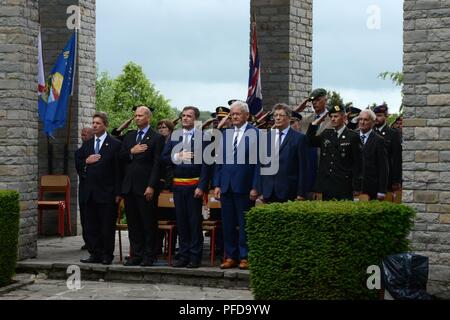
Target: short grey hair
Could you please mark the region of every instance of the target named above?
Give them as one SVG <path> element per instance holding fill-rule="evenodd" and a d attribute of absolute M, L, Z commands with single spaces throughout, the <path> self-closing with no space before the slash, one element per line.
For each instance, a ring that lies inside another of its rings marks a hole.
<path fill-rule="evenodd" d="M 287 116 L 290 117 L 292 116 L 292 111 L 290 107 L 287 104 L 283 103 L 278 103 L 274 105 L 272 110 L 273 112 L 273 113 L 277 110 L 284 110 Z"/>
<path fill-rule="evenodd" d="M 359 116 L 360 117 L 363 113 L 368 114 L 370 119 L 374 122 L 375 122 L 376 118 L 376 117 L 375 113 L 371 110 L 370 109 L 366 109 L 362 111 L 361 112 Z"/>
<path fill-rule="evenodd" d="M 238 101 L 240 100 L 236 101 L 230 106 L 230 110 L 231 109 L 234 107 L 239 107 L 241 110 L 242 111 L 246 113 L 250 113 L 249 109 L 248 104 L 242 101 Z"/>

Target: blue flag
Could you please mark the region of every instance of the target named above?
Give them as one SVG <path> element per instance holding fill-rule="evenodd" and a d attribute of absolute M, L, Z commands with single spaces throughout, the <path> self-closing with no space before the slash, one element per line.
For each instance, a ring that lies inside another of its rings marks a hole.
<path fill-rule="evenodd" d="M 39 112 L 39 116 L 44 125 L 44 132 L 49 136 L 53 135 L 54 130 L 64 127 L 68 112 L 68 104 L 69 98 L 72 94 L 73 84 L 75 69 L 76 41 L 76 34 L 75 31 L 59 56 L 56 63 L 53 68 L 51 73 L 48 77 L 43 91 L 39 96 L 38 108 Z"/>
<path fill-rule="evenodd" d="M 253 22 L 252 25 L 251 48 L 250 52 L 249 73 L 249 78 L 248 91 L 247 102 L 251 114 L 257 116 L 262 110 L 262 95 L 260 65 L 260 61 L 258 51 L 256 29 L 256 22 Z"/>

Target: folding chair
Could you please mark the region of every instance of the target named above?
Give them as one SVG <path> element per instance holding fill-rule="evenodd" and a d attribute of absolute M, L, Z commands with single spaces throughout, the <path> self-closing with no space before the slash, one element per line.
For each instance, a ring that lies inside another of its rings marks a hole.
<path fill-rule="evenodd" d="M 47 210 L 56 209 L 57 211 L 58 222 L 57 226 L 58 234 L 62 237 L 64 237 L 65 229 L 64 215 L 66 214 L 68 223 L 69 235 L 72 235 L 70 207 L 70 180 L 68 176 L 64 175 L 46 175 L 41 177 L 39 189 L 38 212 L 38 233 L 42 235 L 43 210 Z M 64 200 L 44 200 L 44 196 L 46 192 L 64 194 Z"/>
<path fill-rule="evenodd" d="M 118 231 L 119 245 L 120 262 L 124 261 L 123 260 L 123 256 L 122 243 L 121 231 L 125 231 L 128 230 L 128 225 L 122 223 L 122 212 L 124 205 L 124 200 L 123 200 L 119 203 L 118 208 L 118 212 L 116 226 L 116 230 Z"/>
<path fill-rule="evenodd" d="M 210 262 L 211 266 L 214 266 L 215 258 L 215 250 L 217 238 L 218 229 L 221 228 L 221 220 L 204 220 L 202 224 L 202 231 L 208 231 L 210 235 Z M 204 196 L 204 202 L 207 208 L 212 209 L 220 209 L 221 205 L 220 201 L 216 200 L 212 191 Z"/>
<path fill-rule="evenodd" d="M 172 254 L 173 256 L 172 248 L 173 244 L 172 242 L 173 236 L 176 231 L 176 221 L 170 220 L 159 220 L 158 223 L 158 229 L 164 231 L 164 255 L 167 255 L 168 264 L 172 266 Z M 166 191 L 162 191 L 158 198 L 158 208 L 175 208 L 173 197 L 173 193 Z"/>

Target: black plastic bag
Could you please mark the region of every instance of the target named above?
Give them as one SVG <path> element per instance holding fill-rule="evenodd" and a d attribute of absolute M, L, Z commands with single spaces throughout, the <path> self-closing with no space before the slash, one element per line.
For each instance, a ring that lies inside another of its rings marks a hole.
<path fill-rule="evenodd" d="M 391 294 L 394 299 L 403 300 L 430 300 L 431 296 L 426 291 L 428 276 L 428 257 L 418 255 L 410 253 L 402 253 L 400 254 L 392 255 L 385 258 L 382 263 L 383 283 L 383 287 Z"/>

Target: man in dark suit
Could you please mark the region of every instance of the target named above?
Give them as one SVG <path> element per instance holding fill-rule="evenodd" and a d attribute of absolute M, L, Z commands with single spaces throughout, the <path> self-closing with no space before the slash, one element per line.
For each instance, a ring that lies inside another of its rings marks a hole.
<path fill-rule="evenodd" d="M 373 129 L 376 120 L 376 116 L 372 110 L 362 110 L 359 116 L 359 132 L 362 148 L 362 168 L 359 179 L 360 191 L 365 194 L 369 194 L 370 200 L 383 200 L 386 196 L 389 172 L 388 162 L 386 152 L 384 139 L 375 133 Z"/>
<path fill-rule="evenodd" d="M 203 138 L 201 132 L 194 127 L 196 121 L 200 115 L 198 108 L 191 106 L 183 108 L 182 115 L 182 130 L 176 132 L 171 136 L 175 139 L 168 142 L 165 147 L 162 158 L 165 163 L 173 165 L 174 170 L 172 191 L 173 189 L 176 215 L 177 227 L 179 238 L 179 259 L 174 263 L 174 267 L 198 268 L 201 262 L 203 246 L 203 240 L 202 223 L 203 219 L 202 212 L 203 196 L 208 193 L 210 176 L 210 167 L 204 162 L 203 155 L 203 151 L 207 144 Z"/>
<path fill-rule="evenodd" d="M 402 177 L 402 152 L 401 137 L 399 131 L 390 127 L 387 123 L 388 111 L 388 106 L 384 104 L 374 108 L 374 112 L 376 116 L 375 125 L 375 132 L 383 138 L 384 138 L 388 160 L 389 168 L 388 191 L 398 191 L 401 189 Z"/>
<path fill-rule="evenodd" d="M 86 205 L 86 201 L 84 196 L 85 174 L 86 176 L 85 168 L 85 164 L 81 156 L 81 152 L 82 148 L 81 147 L 75 151 L 75 165 L 79 179 L 78 197 L 80 216 L 80 222 L 82 229 L 82 236 L 84 243 L 80 250 L 87 250 L 86 239 L 85 225 Z M 83 144 L 93 138 L 93 133 L 92 128 L 88 127 L 84 127 L 81 132 L 81 138 Z"/>
<path fill-rule="evenodd" d="M 160 158 L 165 142 L 163 136 L 150 127 L 150 123 L 152 114 L 151 110 L 145 106 L 141 106 L 136 109 L 135 114 L 135 120 L 138 130 L 129 131 L 123 141 L 120 153 L 120 158 L 124 163 L 124 178 L 122 186 L 122 193 L 125 198 L 125 209 L 128 225 L 130 245 L 132 250 L 132 258 L 125 262 L 124 265 L 129 266 L 134 266 L 138 265 L 147 266 L 152 266 L 156 260 L 155 244 L 158 230 L 157 221 L 157 212 L 156 212 L 161 165 L 160 164 Z"/>
<path fill-rule="evenodd" d="M 269 175 L 262 172 L 260 179 L 260 189 L 263 196 L 264 202 L 285 202 L 289 200 L 304 200 L 306 195 L 306 182 L 307 154 L 306 150 L 307 144 L 305 135 L 296 131 L 290 127 L 291 116 L 291 109 L 285 104 L 275 104 L 273 110 L 273 114 L 276 130 L 269 131 L 267 142 L 268 148 L 275 151 L 269 153 L 272 160 L 270 164 L 261 164 L 262 169 L 269 165 L 274 165 L 274 156 L 277 151 L 278 155 L 278 170 L 274 173 Z M 275 139 L 271 138 L 274 133 Z M 274 145 L 271 141 L 274 140 Z"/>
<path fill-rule="evenodd" d="M 248 248 L 245 227 L 245 212 L 255 205 L 255 201 L 258 196 L 259 177 L 258 150 L 258 130 L 248 123 L 249 113 L 248 105 L 241 101 L 235 101 L 231 106 L 231 120 L 234 127 L 223 131 L 221 145 L 218 151 L 213 183 L 215 198 L 221 200 L 223 230 L 226 260 L 220 267 L 226 269 L 238 266 L 243 270 L 248 269 Z M 235 230 L 238 224 L 239 231 Z"/>
<path fill-rule="evenodd" d="M 345 126 L 345 106 L 333 106 L 328 108 L 328 113 L 313 121 L 309 127 L 307 134 L 309 144 L 313 147 L 320 147 L 320 162 L 316 181 L 314 187 L 315 192 L 322 193 L 323 200 L 341 200 L 345 199 L 349 200 L 353 200 L 354 191 L 358 190 L 357 179 L 359 175 L 361 158 L 360 143 L 357 134 Z M 315 135 L 321 122 L 324 121 L 324 117 L 329 117 L 332 129 L 326 129 L 319 135 Z"/>
<path fill-rule="evenodd" d="M 118 157 L 121 143 L 106 132 L 108 121 L 106 114 L 101 112 L 96 112 L 93 117 L 93 121 L 92 125 L 94 136 L 95 137 L 84 143 L 80 151 L 80 155 L 81 163 L 84 163 L 85 180 L 83 196 L 86 202 L 85 231 L 88 250 L 90 254 L 89 258 L 79 260 L 83 263 L 101 263 L 107 265 L 111 264 L 114 258 L 115 230 L 117 215 L 117 205 L 120 200 L 121 169 Z"/>

